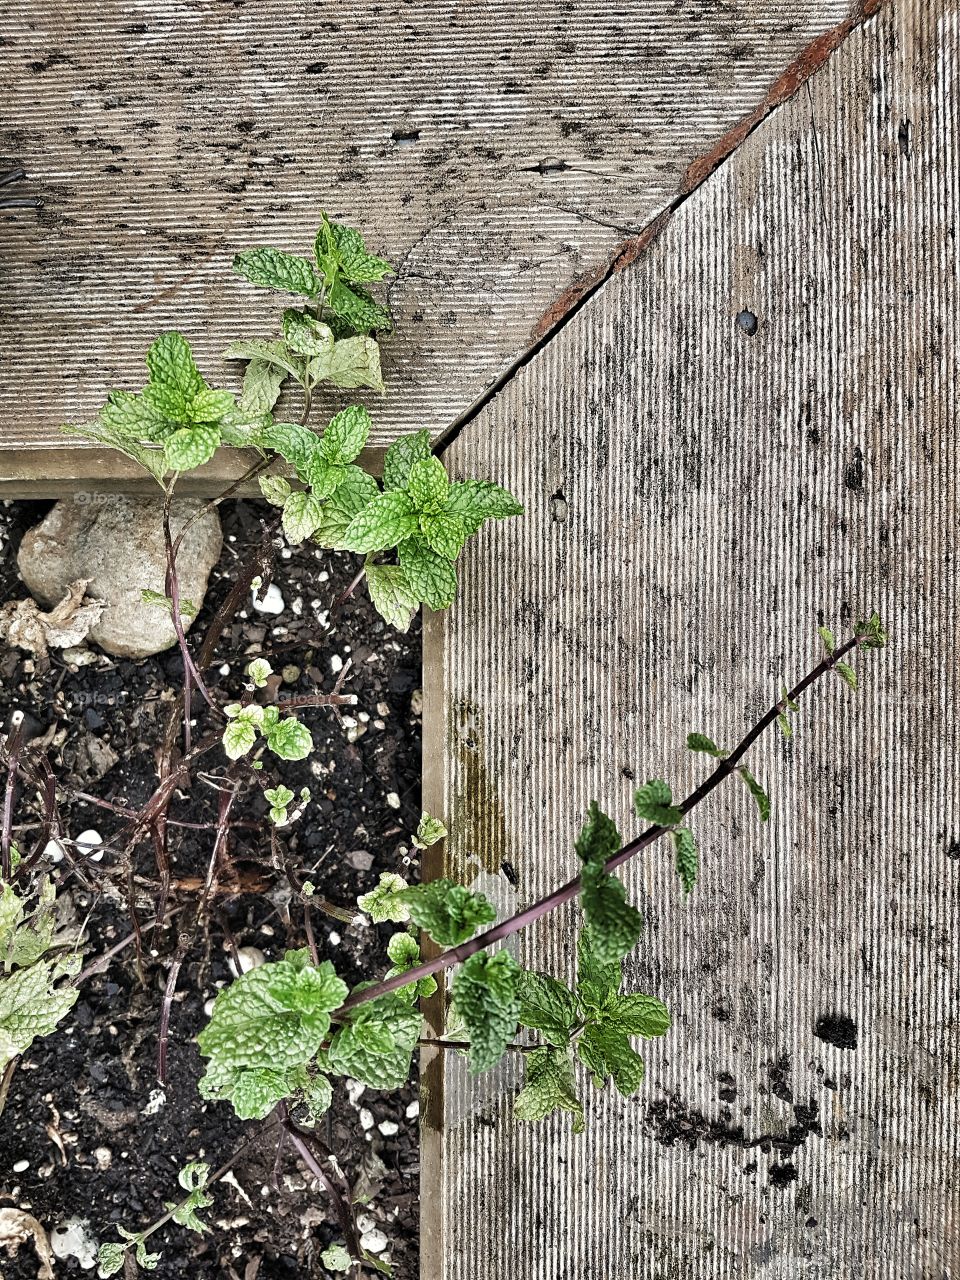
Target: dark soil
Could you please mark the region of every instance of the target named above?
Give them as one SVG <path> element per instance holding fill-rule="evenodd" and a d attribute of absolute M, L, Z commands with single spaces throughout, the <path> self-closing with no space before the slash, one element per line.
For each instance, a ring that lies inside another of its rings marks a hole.
<path fill-rule="evenodd" d="M 170 833 L 174 877 L 188 883 L 175 894 L 176 913 L 156 942 L 146 934 L 141 980 L 132 946 L 84 984 L 78 1004 L 54 1035 L 34 1043 L 17 1068 L 0 1124 L 0 1205 L 27 1209 L 51 1234 L 66 1218 L 82 1218 L 98 1243 L 116 1238 L 115 1224 L 142 1230 L 179 1196 L 176 1173 L 189 1160 L 203 1158 L 215 1169 L 262 1126 L 238 1121 L 228 1103 L 203 1103 L 195 1086 L 203 1066 L 193 1039 L 205 1020 L 204 1005 L 230 978 L 230 946 L 256 946 L 270 959 L 305 943 L 302 912 L 271 865 L 267 828 L 234 830 L 229 853 L 239 879 L 265 888 L 217 898 L 215 911 L 198 933 L 179 977 L 171 1024 L 168 1084 L 161 1092 L 156 1079 L 158 1019 L 170 959 L 198 896 L 189 879 L 204 876 L 214 833 L 180 828 Z M 419 817 L 420 657 L 419 623 L 405 636 L 384 627 L 362 589 L 325 623 L 325 611 L 356 570 L 355 557 L 326 553 L 309 544 L 277 557 L 274 578 L 286 605 L 277 617 L 246 608 L 222 640 L 209 682 L 232 696 L 240 692 L 246 661 L 262 652 L 278 672 L 291 664 L 282 693 L 330 691 L 340 661 L 353 660 L 344 692 L 356 693 L 355 726 L 344 726 L 329 709 L 301 712 L 317 748 L 306 762 L 278 762 L 277 774 L 295 791 L 307 784 L 314 797 L 303 818 L 284 833 L 291 863 L 328 900 L 349 907 L 388 869 L 411 874 L 409 837 Z M 100 657 L 97 664 L 69 670 L 55 651 L 49 671 L 39 673 L 27 653 L 0 648 L 0 725 L 6 730 L 12 708 L 24 710 L 32 737 L 42 740 L 61 783 L 122 805 L 139 807 L 156 788 L 156 755 L 182 668 L 177 650 L 137 663 Z M 332 1210 L 289 1148 L 275 1167 L 276 1141 L 266 1138 L 249 1145 L 206 1213 L 212 1229 L 203 1238 L 171 1224 L 150 1240 L 164 1254 L 154 1276 L 242 1280 L 324 1276 L 319 1252 L 340 1236 Z M 399 1280 L 415 1277 L 419 1161 L 417 1121 L 405 1114 L 417 1098 L 413 1081 L 396 1094 L 338 1089 L 323 1134 L 365 1206 L 359 1210 L 389 1238 L 388 1252 Z M 87 919 L 85 957 L 88 962 L 131 932 L 123 878 L 110 848 L 88 871 L 100 892 L 85 892 L 62 862 L 56 869 L 79 923 Z M 314 909 L 312 919 L 320 956 L 331 959 L 348 983 L 383 972 L 384 943 L 392 930 L 346 925 Z M 193 635 L 200 635 L 231 583 L 235 567 L 260 541 L 267 509 L 256 503 L 227 503 L 221 508 L 226 545 Z M 27 594 L 16 573 L 15 551 L 23 532 L 44 514 L 48 503 L 0 505 L 0 602 Z M 62 810 L 70 836 L 93 826 L 108 845 L 124 820 L 108 810 L 63 798 Z M 171 816 L 200 823 L 215 820 L 218 792 L 200 775 L 171 805 Z M 156 874 L 150 841 L 137 850 L 137 893 L 141 921 L 152 919 Z M 0 1252 L 0 1277 L 35 1277 L 38 1264 L 30 1245 L 10 1261 Z M 237 802 L 235 817 L 260 819 L 266 806 L 254 790 Z M 57 1263 L 57 1275 L 89 1274 L 72 1258 Z M 224 758 L 212 751 L 205 762 L 208 771 L 222 773 Z M 28 827 L 16 833 L 29 849 L 33 834 Z"/>

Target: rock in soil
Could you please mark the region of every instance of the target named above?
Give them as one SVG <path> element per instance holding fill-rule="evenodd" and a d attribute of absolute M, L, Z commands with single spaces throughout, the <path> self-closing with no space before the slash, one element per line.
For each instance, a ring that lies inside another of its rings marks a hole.
<path fill-rule="evenodd" d="M 41 523 L 24 535 L 18 555 L 18 567 L 31 594 L 48 606 L 64 598 L 68 584 L 78 579 L 88 580 L 87 594 L 106 603 L 101 618 L 89 631 L 89 638 L 112 656 L 138 659 L 156 654 L 176 644 L 176 632 L 164 607 L 142 602 L 144 589 L 163 595 L 166 563 L 160 499 L 136 499 L 111 495 L 84 495 L 98 500 L 81 502 L 81 495 L 57 502 Z M 187 532 L 177 560 L 180 598 L 201 608 L 209 576 L 221 553 L 222 537 L 219 515 L 214 509 L 205 513 Z M 198 499 L 175 500 L 170 513 L 173 536 L 205 505 Z M 192 619 L 183 615 L 185 629 Z"/>

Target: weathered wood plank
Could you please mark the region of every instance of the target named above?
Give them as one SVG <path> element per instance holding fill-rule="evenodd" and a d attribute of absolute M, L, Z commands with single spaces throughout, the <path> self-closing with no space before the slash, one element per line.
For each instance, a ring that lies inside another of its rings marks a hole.
<path fill-rule="evenodd" d="M 628 981 L 667 1000 L 676 1022 L 667 1040 L 647 1046 L 647 1082 L 635 1101 L 593 1095 L 582 1139 L 561 1122 L 522 1128 L 510 1118 L 516 1067 L 472 1081 L 457 1057 L 425 1062 L 424 1274 L 434 1280 L 824 1278 L 941 1280 L 960 1269 L 958 947 L 955 920 L 960 912 L 956 620 L 958 297 L 956 254 L 960 10 L 943 0 L 886 5 L 684 205 L 641 260 L 611 281 L 512 381 L 447 451 L 453 472 L 494 476 L 526 501 L 526 518 L 484 532 L 464 561 L 461 599 L 430 627 L 427 687 L 435 689 L 426 804 L 450 819 L 446 870 L 522 906 L 571 874 L 573 835 L 594 796 L 630 829 L 630 780 L 665 775 L 683 795 L 703 770 L 682 745 L 692 728 L 732 743 L 817 649 L 816 623 L 846 624 L 874 604 L 889 623 L 894 648 L 861 661 L 864 689 L 856 697 L 838 680 L 803 706 L 795 743 L 768 736 L 751 763 L 774 795 L 773 819 L 761 828 L 745 790 L 732 785 L 695 817 L 704 868 L 698 890 L 684 902 L 664 848 L 624 875 L 649 924 Z M 572 973 L 572 916 L 563 915 L 518 942 L 520 959 L 567 977 Z M 856 1048 L 837 1047 L 820 1020 L 841 1015 L 856 1027 Z M 752 337 L 734 319 L 744 309 L 758 317 Z M 507 859 L 520 877 L 514 890 L 500 868 Z"/>
<path fill-rule="evenodd" d="M 104 387 L 140 385 L 144 350 L 155 333 L 174 326 L 188 332 L 212 378 L 220 375 L 226 341 L 265 334 L 278 300 L 230 276 L 231 255 L 254 242 L 306 250 L 321 207 L 363 228 L 400 269 L 390 295 L 399 329 L 384 351 L 389 394 L 377 416 L 376 444 L 414 427 L 445 431 L 526 350 L 538 321 L 602 271 L 627 232 L 639 230 L 672 201 L 736 123 L 761 109 L 791 63 L 854 10 L 851 0 L 694 2 L 632 0 L 615 8 L 588 0 L 523 7 L 492 0 L 468 6 L 445 0 L 295 13 L 280 0 L 251 4 L 111 0 L 96 7 L 62 1 L 9 7 L 0 17 L 0 89 L 9 107 L 0 126 L 0 153 L 24 161 L 45 210 L 0 214 L 0 357 L 8 405 L 0 431 L 0 474 L 9 450 L 64 448 L 56 432 L 60 421 L 83 421 L 100 405 Z M 44 456 L 36 454 L 33 483 L 46 479 Z"/>

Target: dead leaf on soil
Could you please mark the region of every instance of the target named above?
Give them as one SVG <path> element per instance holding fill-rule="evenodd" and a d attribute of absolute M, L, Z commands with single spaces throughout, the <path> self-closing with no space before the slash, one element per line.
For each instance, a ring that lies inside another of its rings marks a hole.
<path fill-rule="evenodd" d="M 33 1216 L 19 1209 L 7 1207 L 0 1209 L 0 1246 L 5 1247 L 10 1258 L 17 1256 L 20 1245 L 32 1240 L 40 1263 L 37 1273 L 37 1280 L 54 1280 L 53 1257 L 45 1230 Z"/>
<path fill-rule="evenodd" d="M 34 653 L 39 664 L 47 664 L 49 648 L 70 649 L 79 645 L 100 619 L 105 606 L 104 600 L 84 599 L 88 580 L 79 579 L 69 585 L 64 599 L 48 612 L 44 612 L 32 598 L 8 602 L 0 608 L 0 639 L 5 639 L 9 645 Z"/>

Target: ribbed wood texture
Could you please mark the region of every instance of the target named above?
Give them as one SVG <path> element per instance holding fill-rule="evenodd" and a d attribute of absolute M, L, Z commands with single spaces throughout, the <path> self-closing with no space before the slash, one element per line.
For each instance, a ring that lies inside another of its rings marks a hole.
<path fill-rule="evenodd" d="M 6 6 L 0 17 L 1 156 L 24 163 L 45 210 L 0 213 L 0 366 L 9 405 L 0 425 L 0 478 L 4 451 L 63 447 L 59 423 L 86 420 L 100 407 L 106 387 L 142 385 L 144 351 L 155 334 L 172 326 L 188 334 L 210 379 L 238 378 L 239 368 L 225 369 L 220 353 L 233 338 L 271 335 L 282 300 L 231 275 L 232 254 L 257 243 L 308 253 L 321 208 L 359 227 L 400 269 L 390 295 L 398 332 L 384 347 L 389 396 L 375 408 L 377 445 L 410 428 L 443 432 L 527 347 L 540 318 L 577 280 L 600 269 L 627 232 L 640 229 L 681 190 L 687 167 L 762 103 L 769 88 L 811 41 L 849 16 L 851 0 L 812 0 L 808 3 L 633 0 L 617 7 L 595 0 L 518 5 L 496 0 L 302 8 L 274 0 L 252 3 L 110 0 L 95 6 L 62 0 Z M 46 457 L 17 464 L 45 478 Z"/>
<path fill-rule="evenodd" d="M 858 658 L 860 694 L 833 680 L 804 701 L 794 742 L 768 735 L 750 763 L 773 795 L 773 817 L 764 827 L 736 779 L 695 814 L 702 880 L 685 902 L 664 846 L 625 871 L 648 927 L 628 970 L 628 985 L 665 998 L 676 1022 L 667 1038 L 647 1044 L 647 1082 L 632 1102 L 587 1088 L 588 1132 L 574 1139 L 565 1120 L 524 1128 L 510 1118 L 517 1068 L 473 1081 L 456 1055 L 426 1065 L 426 1141 L 423 1275 L 435 1280 L 944 1279 L 960 1269 L 958 1167 L 960 823 L 957 800 L 957 368 L 958 70 L 960 15 L 952 4 L 901 2 L 855 30 L 807 88 L 760 127 L 681 209 L 642 260 L 609 283 L 502 392 L 446 453 L 453 473 L 497 478 L 526 502 L 526 517 L 485 531 L 465 557 L 461 600 L 429 633 L 428 679 L 437 682 L 427 806 L 449 817 L 448 871 L 497 892 L 504 907 L 530 903 L 573 872 L 572 840 L 594 796 L 631 831 L 632 780 L 664 775 L 684 795 L 704 771 L 682 744 L 691 729 L 730 745 L 817 655 L 819 621 L 842 630 L 873 606 L 890 625 L 892 649 Z M 516 943 L 521 961 L 568 977 L 572 969 L 573 913 L 549 920 Z M 821 1019 L 848 1018 L 855 1027 L 855 1049 L 828 1043 Z M 758 318 L 751 337 L 734 320 L 745 309 Z"/>

